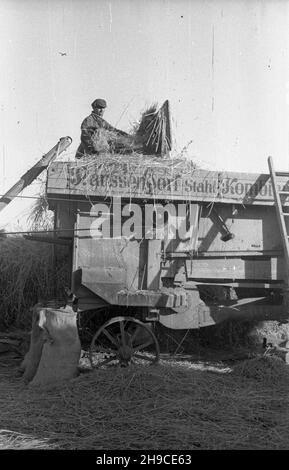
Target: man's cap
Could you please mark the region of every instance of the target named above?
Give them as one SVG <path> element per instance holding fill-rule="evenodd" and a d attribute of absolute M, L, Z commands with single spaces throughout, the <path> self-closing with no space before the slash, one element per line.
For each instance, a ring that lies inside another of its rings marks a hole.
<path fill-rule="evenodd" d="M 92 108 L 106 108 L 107 104 L 105 100 L 103 99 L 97 99 L 95 100 L 94 100 L 92 104 L 91 103 Z"/>

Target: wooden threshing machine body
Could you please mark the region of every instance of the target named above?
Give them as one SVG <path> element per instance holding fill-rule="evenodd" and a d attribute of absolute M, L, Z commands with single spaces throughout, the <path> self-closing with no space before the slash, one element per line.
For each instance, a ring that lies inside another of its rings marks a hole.
<path fill-rule="evenodd" d="M 53 163 L 49 168 L 47 182 L 47 195 L 51 209 L 55 210 L 57 238 L 72 241 L 72 289 L 78 300 L 80 310 L 97 309 L 104 306 L 132 307 L 145 312 L 145 319 L 153 318 L 168 327 L 176 329 L 195 328 L 214 324 L 229 318 L 248 319 L 258 318 L 273 319 L 287 317 L 287 310 L 283 301 L 285 289 L 285 270 L 280 232 L 278 227 L 270 178 L 269 174 L 253 174 L 206 171 L 197 169 L 190 162 L 139 156 L 139 161 L 129 156 L 103 156 L 91 161 Z M 169 239 L 167 228 L 170 215 L 178 228 L 182 228 L 182 237 L 178 231 Z M 288 189 L 286 177 L 278 177 L 278 187 Z M 159 223 L 154 211 L 158 212 L 164 223 Z M 150 217 L 154 217 L 152 227 L 148 224 Z"/>

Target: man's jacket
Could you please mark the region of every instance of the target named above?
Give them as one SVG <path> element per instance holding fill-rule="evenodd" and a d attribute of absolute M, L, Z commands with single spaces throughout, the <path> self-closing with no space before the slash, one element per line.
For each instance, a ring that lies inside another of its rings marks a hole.
<path fill-rule="evenodd" d="M 87 118 L 85 118 L 81 125 L 81 143 L 77 150 L 76 158 L 81 158 L 87 155 L 96 154 L 98 153 L 94 145 L 93 138 L 100 129 L 103 129 L 117 133 L 119 135 L 127 136 L 126 133 L 113 127 L 106 121 L 101 117 L 97 115 L 92 112 Z"/>

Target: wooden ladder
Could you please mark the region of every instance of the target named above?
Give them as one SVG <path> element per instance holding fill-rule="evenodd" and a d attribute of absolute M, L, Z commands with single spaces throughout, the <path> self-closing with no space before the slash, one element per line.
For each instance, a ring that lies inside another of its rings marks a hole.
<path fill-rule="evenodd" d="M 289 286 L 289 236 L 286 225 L 285 218 L 289 216 L 289 212 L 284 212 L 283 207 L 284 202 L 281 201 L 280 195 L 289 196 L 289 190 L 278 190 L 277 180 L 276 176 L 287 176 L 289 182 L 289 172 L 275 172 L 272 157 L 268 157 L 268 163 L 271 179 L 277 216 L 283 246 L 285 262 L 285 281 L 288 288 Z"/>

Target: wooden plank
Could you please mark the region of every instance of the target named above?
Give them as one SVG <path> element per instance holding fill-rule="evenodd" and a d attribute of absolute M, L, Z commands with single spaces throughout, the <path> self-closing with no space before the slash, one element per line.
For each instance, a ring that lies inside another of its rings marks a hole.
<path fill-rule="evenodd" d="M 86 196 L 95 196 L 99 197 L 118 196 L 129 198 L 193 201 L 232 203 L 249 205 L 254 204 L 274 205 L 274 198 L 270 175 L 266 174 L 253 174 L 229 172 L 223 172 L 189 169 L 187 161 L 182 162 L 171 160 L 168 167 L 153 163 L 144 165 L 129 163 L 126 156 L 122 159 L 113 159 L 109 171 L 105 172 L 105 166 L 110 165 L 109 157 L 99 157 L 95 163 L 85 164 L 81 162 L 56 162 L 49 167 L 47 185 L 47 195 L 53 197 L 53 195 Z M 277 185 L 279 190 L 287 189 L 288 176 L 277 176 Z M 284 204 L 289 206 L 289 197 Z M 144 157 L 147 163 L 149 157 Z"/>
<path fill-rule="evenodd" d="M 239 279 L 256 280 L 284 280 L 284 267 L 281 259 L 277 265 L 276 259 L 272 258 L 265 260 L 256 260 L 233 258 L 227 259 L 213 259 L 215 260 L 203 259 L 187 260 L 186 263 L 187 274 L 188 278 L 196 278 L 203 279 L 207 278 L 216 279 L 230 279 L 235 280 Z"/>
<path fill-rule="evenodd" d="M 222 258 L 222 259 L 231 257 L 233 258 L 240 257 L 238 258 L 245 257 L 263 257 L 261 256 L 279 257 L 283 256 L 283 251 L 277 250 L 272 250 L 248 251 L 250 250 L 244 251 L 239 251 L 219 251 L 197 252 L 190 256 L 190 251 L 180 252 L 166 252 L 164 257 L 168 259 L 183 258 L 187 259 L 190 258 L 194 259 L 211 258 Z"/>
<path fill-rule="evenodd" d="M 133 292 L 119 291 L 117 295 L 116 304 L 119 305 L 130 306 L 128 305 L 135 306 L 158 307 L 175 308 L 187 306 L 187 296 L 184 291 L 180 293 L 168 293 L 163 291 L 143 290 L 144 291 Z"/>
<path fill-rule="evenodd" d="M 71 246 L 72 244 L 72 239 L 60 239 L 56 237 L 41 236 L 31 235 L 24 235 L 24 238 L 28 240 L 44 243 L 48 243 L 62 245 Z"/>
<path fill-rule="evenodd" d="M 184 262 L 187 270 L 187 277 L 195 280 L 199 279 L 205 281 L 206 279 L 215 280 L 223 280 L 222 286 L 225 280 L 232 279 L 248 280 L 261 281 L 259 280 L 278 281 L 283 281 L 284 277 L 283 258 L 272 257 L 264 259 L 260 257 L 253 258 L 247 257 L 239 258 L 235 257 L 226 259 L 222 257 L 216 258 L 205 257 L 201 258 L 187 259 L 183 261 L 177 258 L 170 261 L 168 260 L 162 263 L 161 270 L 161 278 L 175 278 L 177 271 L 177 262 Z"/>
<path fill-rule="evenodd" d="M 192 282 L 185 283 L 184 286 L 185 289 L 188 289 L 193 286 L 194 288 L 196 285 L 219 286 L 229 287 L 244 288 L 253 288 L 274 289 L 280 289 L 284 288 L 284 283 L 272 282 L 271 283 L 267 282 L 249 282 L 245 281 L 235 282 L 225 282 L 203 281 L 195 280 L 192 284 Z"/>

